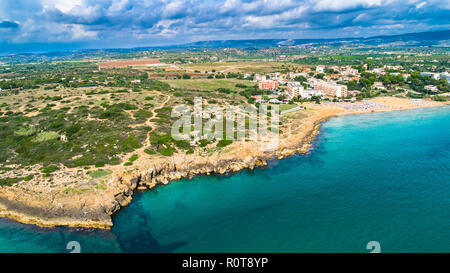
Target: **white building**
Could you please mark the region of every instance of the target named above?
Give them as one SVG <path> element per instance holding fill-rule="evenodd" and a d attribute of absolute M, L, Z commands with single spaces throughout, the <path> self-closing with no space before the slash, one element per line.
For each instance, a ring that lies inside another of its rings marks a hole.
<path fill-rule="evenodd" d="M 257 74 L 255 74 L 254 77 L 254 82 L 264 81 L 266 80 L 266 76 L 261 75 Z"/>
<path fill-rule="evenodd" d="M 292 79 L 298 77 L 298 76 L 302 76 L 306 78 L 308 75 L 307 73 L 303 72 L 296 73 L 290 72 L 288 73 L 288 77 Z"/>
<path fill-rule="evenodd" d="M 441 78 L 447 79 L 446 80 L 449 84 L 450 82 L 450 74 L 447 72 L 445 72 L 441 74 Z"/>
<path fill-rule="evenodd" d="M 286 103 L 275 98 L 273 99 L 271 99 L 270 98 L 269 103 L 278 104 L 283 104 Z"/>
<path fill-rule="evenodd" d="M 347 97 L 348 93 L 347 90 L 347 86 L 339 84 L 332 82 L 328 82 L 321 80 L 315 79 L 311 79 L 311 81 L 310 81 L 314 87 L 314 89 L 319 90 L 324 95 L 332 98 L 337 97 Z"/>
<path fill-rule="evenodd" d="M 439 80 L 440 79 L 440 75 L 439 73 L 427 72 L 421 72 L 420 75 L 425 76 L 431 77 L 435 79 L 435 80 Z"/>
<path fill-rule="evenodd" d="M 385 88 L 382 82 L 374 82 L 371 87 L 371 88 L 376 89 L 385 89 Z"/>
<path fill-rule="evenodd" d="M 318 97 L 322 97 L 323 95 L 324 94 L 320 91 L 315 89 L 305 89 L 303 93 L 302 98 L 311 98 L 313 96 Z"/>
<path fill-rule="evenodd" d="M 277 80 L 277 81 L 281 79 L 282 79 L 282 78 L 279 72 L 275 72 L 277 73 L 270 73 L 269 76 L 270 80 Z"/>
<path fill-rule="evenodd" d="M 345 69 L 341 70 L 341 74 L 346 75 L 358 75 L 358 70 L 351 67 L 345 67 Z"/>
<path fill-rule="evenodd" d="M 325 66 L 320 65 L 316 67 L 316 72 L 319 73 L 324 73 L 325 69 Z"/>
<path fill-rule="evenodd" d="M 288 93 L 290 98 L 293 98 L 299 96 L 303 97 L 303 95 L 304 87 L 298 82 L 288 82 L 287 85 L 287 93 Z"/>
<path fill-rule="evenodd" d="M 437 92 L 439 91 L 437 87 L 433 85 L 428 85 L 424 86 L 425 89 L 433 92 Z"/>
<path fill-rule="evenodd" d="M 384 68 L 374 68 L 371 72 L 378 74 L 384 74 Z"/>

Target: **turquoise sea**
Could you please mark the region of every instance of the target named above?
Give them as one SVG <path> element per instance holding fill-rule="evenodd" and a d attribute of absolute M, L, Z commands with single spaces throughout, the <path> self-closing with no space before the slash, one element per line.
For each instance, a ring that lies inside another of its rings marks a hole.
<path fill-rule="evenodd" d="M 20 224 L 0 218 L 0 252 L 70 252 L 66 248 L 67 242 L 75 240 L 81 244 L 81 252 L 368 252 L 366 246 L 369 241 L 380 242 L 382 252 L 450 252 L 450 106 L 442 107 L 417 110 L 336 117 L 324 124 L 309 154 L 271 161 L 267 168 L 252 171 L 246 170 L 227 177 L 213 176 L 177 181 L 150 191 L 136 194 L 131 204 L 114 216 L 114 228 L 110 231 L 80 231 L 63 228 L 45 229 Z"/>

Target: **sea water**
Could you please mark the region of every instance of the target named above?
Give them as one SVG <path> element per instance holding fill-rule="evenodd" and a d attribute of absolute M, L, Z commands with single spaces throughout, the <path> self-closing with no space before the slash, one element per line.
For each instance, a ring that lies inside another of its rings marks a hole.
<path fill-rule="evenodd" d="M 251 171 L 245 170 L 230 176 L 202 176 L 191 180 L 185 179 L 145 192 L 135 193 L 132 203 L 118 212 L 113 218 L 114 226 L 111 231 L 76 230 L 64 228 L 42 229 L 35 226 L 24 225 L 5 219 L 0 219 L 0 252 L 71 252 L 66 248 L 69 241 L 78 241 L 82 252 L 369 252 L 366 245 L 371 241 L 379 242 L 381 252 L 450 252 L 450 106 L 424 109 L 334 117 L 323 125 L 310 153 L 281 160 L 272 160 L 267 167 Z"/>

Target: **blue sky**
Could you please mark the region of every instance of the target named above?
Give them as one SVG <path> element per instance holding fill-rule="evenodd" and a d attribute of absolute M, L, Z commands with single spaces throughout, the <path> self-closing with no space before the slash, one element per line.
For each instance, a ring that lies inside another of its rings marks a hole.
<path fill-rule="evenodd" d="M 450 0 L 259 0 L 222 0 L 218 1 L 176 0 L 0 0 L 0 51 L 11 48 L 24 49 L 35 46 L 55 49 L 117 47 L 127 47 L 177 44 L 203 40 L 278 38 L 323 38 L 386 35 L 433 30 L 450 29 Z"/>

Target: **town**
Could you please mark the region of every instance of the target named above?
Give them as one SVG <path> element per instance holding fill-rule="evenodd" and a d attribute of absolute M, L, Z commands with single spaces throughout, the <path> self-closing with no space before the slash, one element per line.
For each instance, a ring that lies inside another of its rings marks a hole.
<path fill-rule="evenodd" d="M 340 66 L 327 66 L 320 65 L 315 67 L 315 69 L 305 68 L 301 72 L 271 73 L 266 75 L 254 74 L 253 81 L 258 83 L 258 89 L 271 91 L 269 94 L 252 96 L 259 104 L 273 103 L 278 104 L 293 101 L 312 99 L 318 101 L 321 99 L 336 101 L 355 102 L 361 91 L 355 90 L 348 90 L 349 83 L 359 83 L 361 78 L 361 74 L 359 70 L 350 66 L 338 67 Z M 390 70 L 401 71 L 405 72 L 401 66 L 386 66 L 370 70 L 364 73 L 371 73 L 375 77 L 379 77 L 381 81 L 374 81 L 369 87 L 376 92 L 387 93 L 388 89 L 382 82 L 389 82 L 389 76 L 395 76 L 398 83 L 412 82 L 411 74 L 407 73 L 393 72 L 385 72 Z M 442 78 L 445 82 L 449 83 L 450 79 L 450 74 L 447 72 L 439 73 L 421 72 L 419 76 L 428 77 L 438 81 Z M 426 90 L 435 95 L 439 94 L 439 88 L 432 84 L 422 87 Z M 251 75 L 245 73 L 244 78 L 251 77 Z M 410 94 L 417 94 L 412 89 Z M 362 67 L 367 70 L 367 64 Z M 398 90 L 399 88 L 393 89 Z"/>

